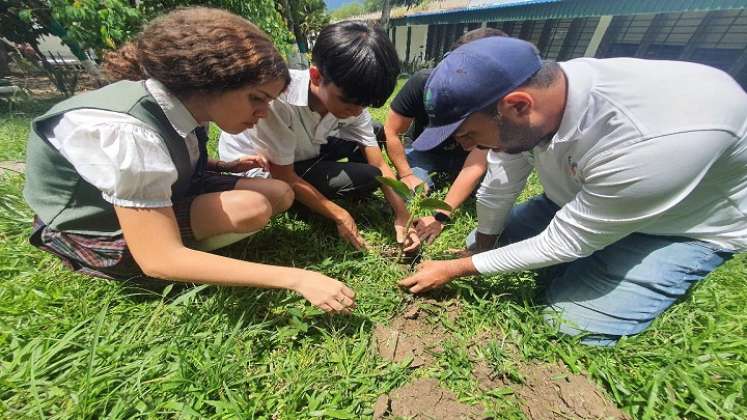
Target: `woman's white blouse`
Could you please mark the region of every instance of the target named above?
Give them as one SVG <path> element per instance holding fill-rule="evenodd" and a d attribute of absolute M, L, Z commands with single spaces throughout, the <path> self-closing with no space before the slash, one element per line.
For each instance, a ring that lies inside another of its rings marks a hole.
<path fill-rule="evenodd" d="M 46 136 L 50 143 L 71 163 L 82 178 L 100 190 L 104 199 L 116 206 L 142 208 L 159 208 L 172 206 L 171 187 L 178 177 L 177 170 L 160 135 L 144 123 L 130 115 L 94 109 L 80 109 L 64 113 L 55 124 L 50 124 Z M 175 97 L 167 92 L 160 82 L 151 79 L 145 82 L 147 90 L 152 94 L 174 128 L 185 139 L 193 168 L 199 157 L 198 139 L 193 131 L 198 125 L 186 107 Z"/>

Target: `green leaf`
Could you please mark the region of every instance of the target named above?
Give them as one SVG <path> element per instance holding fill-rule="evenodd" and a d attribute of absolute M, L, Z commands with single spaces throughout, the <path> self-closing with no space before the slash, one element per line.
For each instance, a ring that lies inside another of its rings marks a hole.
<path fill-rule="evenodd" d="M 424 182 L 422 182 L 416 186 L 414 190 L 415 194 L 420 195 L 425 194 L 426 183 Z"/>
<path fill-rule="evenodd" d="M 33 21 L 32 14 L 32 10 L 30 9 L 23 9 L 25 10 L 21 10 L 18 14 L 18 17 L 23 21 L 27 23 L 31 23 Z"/>
<path fill-rule="evenodd" d="M 173 288 L 173 284 L 169 284 L 163 289 L 162 294 L 162 298 L 165 298 L 171 292 Z"/>
<path fill-rule="evenodd" d="M 407 200 L 411 199 L 412 193 L 405 183 L 391 178 L 381 176 L 377 176 L 376 180 L 380 183 L 391 188 L 399 195 L 404 199 Z"/>
<path fill-rule="evenodd" d="M 452 211 L 451 206 L 442 200 L 434 198 L 426 198 L 420 202 L 420 207 L 424 209 L 439 209 L 447 211 Z"/>

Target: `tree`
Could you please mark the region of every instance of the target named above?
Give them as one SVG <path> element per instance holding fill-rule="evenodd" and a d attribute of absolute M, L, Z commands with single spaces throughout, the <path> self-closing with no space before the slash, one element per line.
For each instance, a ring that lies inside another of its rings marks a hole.
<path fill-rule="evenodd" d="M 28 45 L 38 57 L 44 70 L 60 92 L 68 96 L 72 94 L 66 83 L 66 75 L 61 71 L 52 67 L 39 47 L 39 37 L 52 34 L 52 28 L 55 23 L 47 3 L 39 0 L 8 0 L 0 4 L 0 26 L 2 30 L 0 36 L 14 43 Z"/>
<path fill-rule="evenodd" d="M 133 37 L 141 29 L 143 22 L 143 15 L 126 0 L 51 0 L 51 11 L 55 21 L 62 25 L 57 29 L 51 28 L 53 33 L 58 36 L 69 45 L 73 43 L 83 50 L 94 50 L 99 58 L 103 51 L 117 48 Z"/>
<path fill-rule="evenodd" d="M 38 54 L 41 54 L 38 47 L 38 39 L 42 36 L 50 34 L 49 28 L 51 24 L 52 18 L 51 11 L 45 1 L 35 0 L 5 0 L 0 5 L 0 36 L 7 39 L 11 42 L 30 45 Z"/>
<path fill-rule="evenodd" d="M 389 3 L 390 7 L 404 6 L 410 8 L 418 5 L 424 2 L 424 0 L 365 0 L 363 5 L 365 12 L 384 11 L 385 2 Z"/>
<path fill-rule="evenodd" d="M 292 38 L 285 21 L 276 8 L 274 0 L 146 0 L 139 0 L 139 9 L 147 20 L 157 15 L 181 6 L 195 6 L 199 5 L 219 8 L 230 11 L 248 19 L 261 28 L 272 38 L 277 48 L 283 53 L 287 54 L 289 50 L 288 44 Z"/>
<path fill-rule="evenodd" d="M 380 22 L 384 30 L 388 32 L 389 26 L 389 20 L 391 9 L 391 1 L 389 0 L 384 0 L 382 5 Z"/>
<path fill-rule="evenodd" d="M 89 60 L 85 50 L 93 50 L 99 58 L 105 50 L 116 49 L 135 35 L 146 21 L 157 15 L 181 6 L 205 5 L 224 9 L 245 17 L 260 27 L 272 38 L 278 49 L 287 54 L 291 37 L 285 22 L 272 0 L 117 0 L 3 0 L 0 4 L 0 35 L 14 43 L 28 44 L 40 58 L 48 73 L 55 74 L 55 70 L 44 59 L 44 54 L 39 49 L 39 37 L 46 35 L 57 35 L 71 50 L 93 76 L 98 78 L 98 71 L 93 61 Z M 322 0 L 307 0 L 310 6 L 305 5 L 297 10 L 302 14 L 300 31 L 308 31 L 325 22 L 315 11 L 321 6 L 324 13 Z"/>
<path fill-rule="evenodd" d="M 284 0 L 277 3 L 279 12 L 283 15 L 297 42 L 300 52 L 304 53 L 308 51 L 308 39 L 311 34 L 318 33 L 322 28 L 328 24 L 330 20 L 330 16 L 326 11 L 325 3 L 321 0 Z"/>
<path fill-rule="evenodd" d="M 0 78 L 4 77 L 10 72 L 9 67 L 9 56 L 6 47 L 5 43 L 0 39 Z"/>
<path fill-rule="evenodd" d="M 9 0 L 0 5 L 0 24 L 2 28 L 1 35 L 12 42 L 29 45 L 39 57 L 42 65 L 66 95 L 70 93 L 61 78 L 60 69 L 53 69 L 47 61 L 46 56 L 39 48 L 39 38 L 45 35 L 53 35 L 59 37 L 62 41 L 81 62 L 95 80 L 103 82 L 97 67 L 84 51 L 90 49 L 99 52 L 103 49 L 116 47 L 115 42 L 122 42 L 132 34 L 122 30 L 129 28 L 133 31 L 137 31 L 142 21 L 138 12 L 122 0 L 77 0 L 73 2 L 62 0 L 43 1 L 39 0 Z"/>

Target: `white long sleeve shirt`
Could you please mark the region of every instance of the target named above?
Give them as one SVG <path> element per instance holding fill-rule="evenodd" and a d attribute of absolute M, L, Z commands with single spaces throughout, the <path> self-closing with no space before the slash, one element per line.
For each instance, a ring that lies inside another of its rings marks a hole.
<path fill-rule="evenodd" d="M 532 238 L 473 256 L 472 261 L 480 273 L 519 271 L 568 262 L 587 256 L 634 232 L 656 235 L 693 238 L 735 251 L 747 250 L 747 95 L 729 75 L 713 68 L 692 63 L 621 58 L 605 60 L 582 58 L 560 64 L 568 80 L 567 103 L 558 132 L 550 141 L 526 153 L 514 155 L 492 152 L 488 156 L 488 172 L 477 194 L 478 231 L 485 234 L 500 234 L 517 196 L 522 191 L 532 167 L 536 169 L 547 197 L 561 208 L 544 231 Z"/>

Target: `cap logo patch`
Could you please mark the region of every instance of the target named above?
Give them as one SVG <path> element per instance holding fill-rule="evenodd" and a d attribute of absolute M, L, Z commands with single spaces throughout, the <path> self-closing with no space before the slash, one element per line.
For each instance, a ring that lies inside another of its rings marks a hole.
<path fill-rule="evenodd" d="M 424 99 L 424 103 L 425 109 L 430 118 L 434 117 L 434 105 L 432 96 L 433 96 L 431 88 L 427 88 L 425 92 Z"/>

